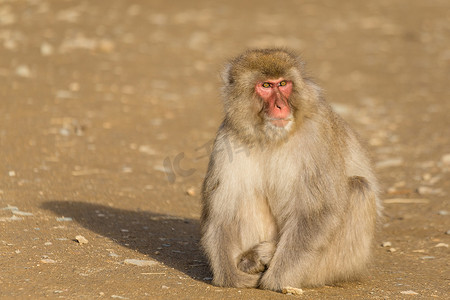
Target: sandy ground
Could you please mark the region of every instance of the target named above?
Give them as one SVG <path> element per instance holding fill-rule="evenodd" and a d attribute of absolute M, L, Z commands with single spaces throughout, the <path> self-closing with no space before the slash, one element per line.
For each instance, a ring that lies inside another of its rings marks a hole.
<path fill-rule="evenodd" d="M 219 72 L 227 59 L 250 47 L 284 46 L 299 51 L 308 63 L 308 69 L 324 89 L 329 102 L 367 140 L 380 178 L 385 209 L 385 220 L 377 235 L 369 274 L 359 282 L 304 290 L 303 299 L 445 299 L 449 296 L 450 192 L 450 2 L 446 0 L 314 1 L 98 1 L 0 0 L 0 298 L 215 299 L 288 299 L 294 297 L 261 290 L 217 288 L 210 284 L 211 275 L 198 245 L 200 204 L 199 191 L 207 164 L 209 148 L 222 116 Z"/>

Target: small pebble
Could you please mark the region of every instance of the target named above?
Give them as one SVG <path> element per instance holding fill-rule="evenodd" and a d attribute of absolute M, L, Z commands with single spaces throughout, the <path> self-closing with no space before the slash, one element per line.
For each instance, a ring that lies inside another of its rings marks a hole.
<path fill-rule="evenodd" d="M 116 295 L 112 295 L 111 298 L 120 299 L 130 299 L 122 296 Z"/>
<path fill-rule="evenodd" d="M 43 244 L 46 246 L 49 246 L 53 244 L 51 242 L 47 242 Z"/>
<path fill-rule="evenodd" d="M 169 289 L 169 287 L 164 285 L 162 285 L 161 288 L 164 289 Z"/>
<path fill-rule="evenodd" d="M 434 189 L 430 187 L 424 186 L 420 186 L 417 190 L 418 193 L 422 195 L 429 194 L 438 194 L 443 190 L 439 189 Z"/>
<path fill-rule="evenodd" d="M 4 217 L 0 218 L 0 221 L 4 222 L 5 221 L 18 221 L 22 220 L 22 218 L 18 217 L 15 215 L 14 215 L 10 217 Z"/>
<path fill-rule="evenodd" d="M 450 235 L 450 230 L 447 230 L 445 234 Z"/>
<path fill-rule="evenodd" d="M 134 170 L 130 167 L 126 167 L 126 166 L 122 168 L 122 172 L 125 173 L 132 173 L 133 171 Z"/>
<path fill-rule="evenodd" d="M 388 242 L 383 242 L 381 246 L 384 247 L 391 247 L 392 246 L 391 242 L 387 241 Z"/>
<path fill-rule="evenodd" d="M 411 290 L 406 290 L 408 291 L 401 291 L 401 294 L 408 295 L 418 295 L 418 293 Z"/>
<path fill-rule="evenodd" d="M 450 246 L 448 244 L 444 243 L 439 243 L 433 247 L 444 247 L 448 248 Z"/>
<path fill-rule="evenodd" d="M 392 252 L 390 253 L 395 252 L 398 250 L 395 248 L 390 248 L 389 247 L 388 252 Z"/>
<path fill-rule="evenodd" d="M 420 258 L 423 260 L 427 260 L 436 258 L 433 256 L 424 256 Z"/>
<path fill-rule="evenodd" d="M 21 65 L 17 67 L 15 71 L 16 75 L 18 75 L 20 77 L 26 78 L 30 78 L 31 76 L 31 71 L 28 66 L 24 65 Z"/>
<path fill-rule="evenodd" d="M 284 294 L 301 295 L 305 292 L 303 290 L 299 288 L 289 287 L 283 287 L 282 289 L 282 293 Z"/>
<path fill-rule="evenodd" d="M 49 56 L 53 54 L 54 53 L 54 49 L 52 45 L 46 42 L 45 41 L 42 45 L 41 43 L 40 51 L 42 56 Z"/>
<path fill-rule="evenodd" d="M 33 214 L 28 212 L 25 212 L 17 210 L 13 210 L 12 213 L 16 215 L 25 216 L 33 216 Z"/>
<path fill-rule="evenodd" d="M 444 210 L 442 210 L 438 211 L 438 214 L 441 215 L 445 216 L 450 214 L 448 211 Z"/>
<path fill-rule="evenodd" d="M 386 204 L 422 204 L 429 203 L 429 201 L 428 199 L 420 198 L 415 198 L 417 199 L 411 198 L 394 198 L 390 199 L 385 199 L 383 202 Z"/>
<path fill-rule="evenodd" d="M 187 189 L 186 194 L 190 196 L 195 196 L 196 194 L 196 192 L 194 187 L 191 187 Z"/>
<path fill-rule="evenodd" d="M 442 162 L 446 165 L 450 165 L 450 153 L 443 155 L 441 159 Z"/>
<path fill-rule="evenodd" d="M 68 136 L 72 133 L 71 132 L 68 128 L 62 128 L 59 130 L 59 134 L 63 136 Z"/>
<path fill-rule="evenodd" d="M 10 211 L 18 210 L 18 207 L 14 206 L 8 204 L 6 207 L 2 208 L 2 210 L 12 210 Z"/>
<path fill-rule="evenodd" d="M 130 264 L 138 266 L 152 266 L 158 264 L 156 261 L 151 260 L 147 260 L 129 259 L 125 259 L 124 262 L 126 264 Z"/>
<path fill-rule="evenodd" d="M 56 263 L 56 261 L 55 260 L 46 258 L 47 259 L 42 259 L 41 262 L 47 264 Z"/>
<path fill-rule="evenodd" d="M 88 242 L 88 241 L 85 237 L 81 235 L 77 235 L 75 238 L 76 241 L 80 244 L 87 244 Z"/>
<path fill-rule="evenodd" d="M 156 150 L 154 150 L 151 146 L 147 145 L 141 145 L 140 147 L 139 145 L 138 151 L 142 153 L 148 154 L 149 155 L 153 155 L 157 154 Z"/>
<path fill-rule="evenodd" d="M 18 207 L 14 206 L 8 204 L 5 208 L 2 208 L 2 210 L 10 210 L 14 215 L 25 216 L 30 216 L 34 215 L 32 213 L 20 211 Z"/>
<path fill-rule="evenodd" d="M 55 219 L 59 222 L 67 222 L 72 221 L 72 218 L 68 217 L 58 217 Z"/>

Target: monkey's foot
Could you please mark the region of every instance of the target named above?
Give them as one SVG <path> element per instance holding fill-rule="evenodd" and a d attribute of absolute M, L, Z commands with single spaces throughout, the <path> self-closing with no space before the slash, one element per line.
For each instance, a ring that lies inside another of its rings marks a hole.
<path fill-rule="evenodd" d="M 271 290 L 277 292 L 282 292 L 282 287 L 284 286 L 288 286 L 287 284 L 283 284 L 277 279 L 279 278 L 274 278 L 272 275 L 267 272 L 265 273 L 264 273 L 260 280 L 258 288 L 266 290 Z"/>

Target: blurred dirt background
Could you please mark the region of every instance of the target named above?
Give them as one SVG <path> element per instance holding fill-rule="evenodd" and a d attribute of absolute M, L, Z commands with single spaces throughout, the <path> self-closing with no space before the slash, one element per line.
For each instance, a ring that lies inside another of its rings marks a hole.
<path fill-rule="evenodd" d="M 305 290 L 302 299 L 448 299 L 450 287 L 449 245 L 450 241 L 450 4 L 449 0 L 309 1 L 127 1 L 123 0 L 101 1 L 0 0 L 0 298 L 204 299 L 282 299 L 294 297 L 255 289 L 231 289 L 214 287 L 205 260 L 198 247 L 200 202 L 199 191 L 206 167 L 211 143 L 222 116 L 219 75 L 226 60 L 251 47 L 288 47 L 302 54 L 310 72 L 324 89 L 327 100 L 368 142 L 381 183 L 385 210 L 385 220 L 376 237 L 373 262 L 366 277 L 359 282 Z"/>

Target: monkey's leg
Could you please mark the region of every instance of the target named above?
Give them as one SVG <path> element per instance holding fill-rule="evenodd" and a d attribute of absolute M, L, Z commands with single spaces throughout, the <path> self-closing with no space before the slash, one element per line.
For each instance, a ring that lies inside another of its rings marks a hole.
<path fill-rule="evenodd" d="M 263 275 L 260 282 L 260 288 L 278 291 L 287 286 L 299 287 L 320 285 L 353 278 L 363 269 L 368 259 L 375 225 L 376 214 L 375 193 L 365 178 L 355 176 L 348 179 L 349 197 L 347 206 L 336 206 L 320 211 L 316 211 L 314 215 L 305 215 L 295 220 L 289 220 L 285 226 L 276 250 L 269 267 Z"/>
<path fill-rule="evenodd" d="M 366 178 L 358 176 L 353 176 L 348 178 L 349 197 L 349 204 L 341 225 L 333 234 L 333 238 L 328 246 L 323 252 L 321 258 L 314 263 L 314 268 L 319 271 L 305 279 L 304 284 L 309 285 L 326 284 L 341 281 L 353 280 L 359 277 L 366 269 L 366 265 L 370 257 L 377 216 L 376 207 L 377 200 L 376 193 L 371 185 Z"/>
<path fill-rule="evenodd" d="M 237 260 L 242 251 L 237 242 L 238 238 L 238 231 L 235 225 L 231 224 L 209 224 L 202 240 L 203 247 L 209 259 L 211 268 L 213 272 L 213 284 L 219 286 L 245 288 L 256 287 L 260 278 L 260 274 L 251 274 L 241 271 L 237 266 Z"/>
<path fill-rule="evenodd" d="M 238 268 L 245 273 L 254 274 L 260 273 L 264 271 L 270 262 L 276 249 L 276 245 L 275 242 L 271 242 L 265 241 L 255 246 L 241 255 L 238 261 Z"/>
<path fill-rule="evenodd" d="M 353 280 L 358 278 L 365 272 L 367 263 L 370 257 L 377 216 L 376 207 L 376 193 L 371 185 L 366 178 L 358 176 L 353 176 L 348 178 L 349 199 L 348 206 L 341 224 L 338 229 L 333 232 L 330 243 L 312 265 L 315 271 L 310 273 L 302 282 L 307 286 L 328 284 L 343 281 Z"/>
<path fill-rule="evenodd" d="M 356 279 L 364 272 L 371 253 L 374 234 L 376 226 L 377 210 L 377 200 L 376 193 L 366 178 L 358 176 L 353 176 L 348 179 L 348 184 L 350 193 L 349 206 L 342 225 L 342 230 L 337 231 L 331 245 L 324 255 L 324 260 L 329 261 L 335 261 L 332 265 L 332 272 L 323 273 L 322 281 L 329 282 Z M 328 268 L 323 261 L 320 261 L 317 268 L 322 269 Z"/>

